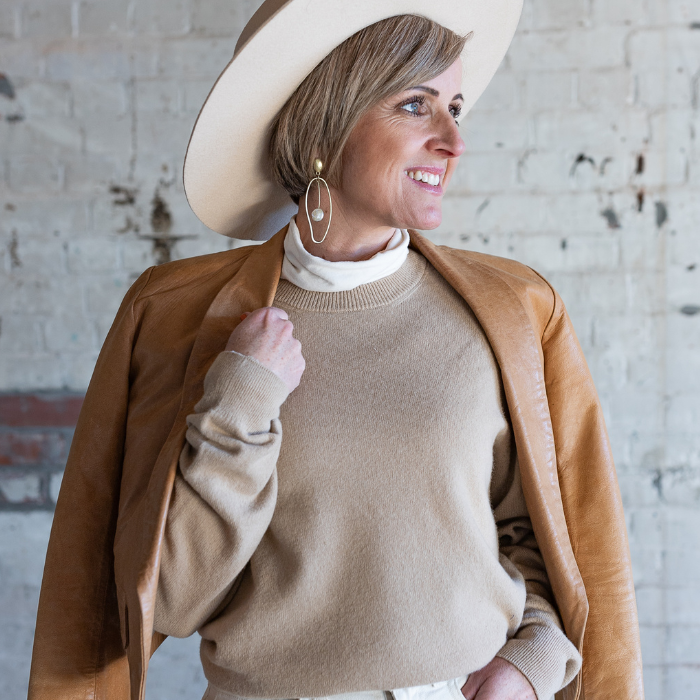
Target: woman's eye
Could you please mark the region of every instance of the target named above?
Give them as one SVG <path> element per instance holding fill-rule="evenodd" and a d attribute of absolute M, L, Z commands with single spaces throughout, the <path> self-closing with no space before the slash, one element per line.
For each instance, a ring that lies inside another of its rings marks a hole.
<path fill-rule="evenodd" d="M 419 111 L 422 104 L 420 101 L 414 101 L 409 103 L 402 105 L 402 109 L 403 109 L 413 114 L 418 114 Z"/>

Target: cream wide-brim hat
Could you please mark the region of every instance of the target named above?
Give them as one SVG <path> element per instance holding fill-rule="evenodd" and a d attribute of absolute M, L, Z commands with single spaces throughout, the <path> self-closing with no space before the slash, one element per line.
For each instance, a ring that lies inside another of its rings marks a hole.
<path fill-rule="evenodd" d="M 392 16 L 407 14 L 423 15 L 460 35 L 472 34 L 463 51 L 463 115 L 471 108 L 491 80 L 509 47 L 521 14 L 523 0 L 265 0 L 244 29 L 236 45 L 233 58 L 216 81 L 196 120 L 185 157 L 183 177 L 186 196 L 193 211 L 206 226 L 223 235 L 252 240 L 266 240 L 287 223 L 297 208 L 283 188 L 273 181 L 267 158 L 270 125 L 280 109 L 314 67 L 337 46 L 362 28 Z"/>

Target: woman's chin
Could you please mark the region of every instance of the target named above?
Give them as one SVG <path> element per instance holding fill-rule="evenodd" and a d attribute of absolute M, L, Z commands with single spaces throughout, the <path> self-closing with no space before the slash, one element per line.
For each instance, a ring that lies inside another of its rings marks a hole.
<path fill-rule="evenodd" d="M 404 228 L 421 230 L 424 231 L 428 231 L 436 229 L 441 223 L 442 219 L 442 212 L 438 210 L 420 216 L 414 217 L 411 223 Z"/>

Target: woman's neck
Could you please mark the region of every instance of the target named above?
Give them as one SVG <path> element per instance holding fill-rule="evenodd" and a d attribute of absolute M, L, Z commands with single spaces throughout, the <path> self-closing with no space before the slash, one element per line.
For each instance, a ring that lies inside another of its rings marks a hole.
<path fill-rule="evenodd" d="M 348 216 L 334 196 L 332 220 L 330 229 L 327 236 L 322 243 L 316 243 L 312 240 L 303 197 L 300 201 L 299 210 L 295 218 L 303 246 L 311 254 L 329 261 L 356 261 L 367 260 L 385 248 L 395 232 L 396 228 L 368 224 L 363 222 L 360 216 Z M 323 202 L 324 218 L 319 222 L 314 224 L 314 237 L 321 238 L 328 224 L 328 209 Z M 312 203 L 310 197 L 309 210 L 311 210 Z"/>

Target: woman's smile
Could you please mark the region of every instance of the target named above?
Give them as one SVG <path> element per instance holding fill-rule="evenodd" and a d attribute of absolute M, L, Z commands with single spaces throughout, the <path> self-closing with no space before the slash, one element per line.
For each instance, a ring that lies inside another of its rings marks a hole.
<path fill-rule="evenodd" d="M 426 166 L 404 170 L 404 174 L 412 180 L 423 189 L 437 195 L 443 195 L 442 183 L 445 171 L 445 168 L 438 168 Z"/>

